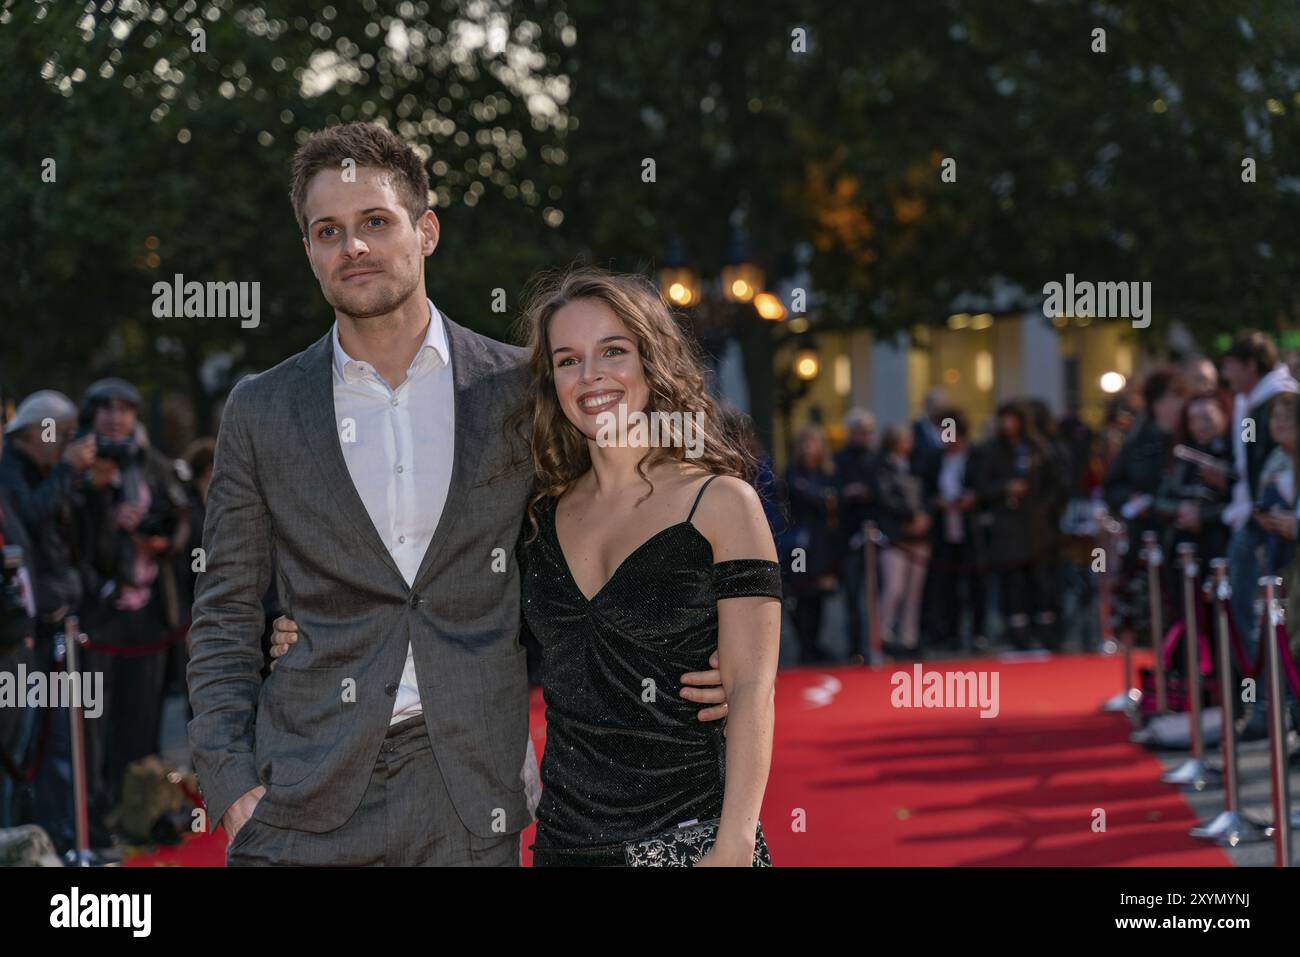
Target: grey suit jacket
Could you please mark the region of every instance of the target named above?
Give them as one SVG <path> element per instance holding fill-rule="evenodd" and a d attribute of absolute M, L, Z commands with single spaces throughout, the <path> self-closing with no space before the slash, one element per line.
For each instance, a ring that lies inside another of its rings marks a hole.
<path fill-rule="evenodd" d="M 343 824 L 358 807 L 387 731 L 408 647 L 412 646 L 425 722 L 435 756 L 458 815 L 469 830 L 483 838 L 517 831 L 530 821 L 521 774 L 528 742 L 528 687 L 520 631 L 519 576 L 515 553 L 533 470 L 521 440 L 506 436 L 507 417 L 524 399 L 528 378 L 523 349 L 486 339 L 446 319 L 455 390 L 453 471 L 446 504 L 413 586 L 409 587 L 371 522 L 344 463 L 333 403 L 331 337 L 327 334 L 302 353 L 238 384 L 229 397 L 219 433 L 203 536 L 206 564 L 195 589 L 188 682 L 193 713 L 188 732 L 212 828 L 239 796 L 261 783 L 268 789 L 258 808 L 258 819 L 275 826 L 322 833 Z M 299 639 L 263 682 L 263 599 L 274 570 L 283 609 L 299 623 Z"/>

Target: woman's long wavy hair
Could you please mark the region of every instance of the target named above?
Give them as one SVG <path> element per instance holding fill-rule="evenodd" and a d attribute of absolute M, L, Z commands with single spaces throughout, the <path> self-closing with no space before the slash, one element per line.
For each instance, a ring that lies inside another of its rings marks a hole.
<path fill-rule="evenodd" d="M 542 273 L 532 284 L 516 337 L 528 349 L 532 380 L 527 406 L 518 413 L 523 418 L 532 417 L 531 452 L 537 485 L 527 507 L 532 539 L 538 533 L 534 507 L 545 498 L 558 498 L 592 467 L 587 437 L 566 418 L 556 394 L 549 330 L 554 315 L 566 304 L 583 300 L 603 302 L 622 322 L 637 346 L 650 395 L 647 409 L 633 411 L 692 414 L 703 454 L 690 460 L 712 473 L 741 477 L 752 484 L 756 462 L 735 425 L 730 425 L 706 387 L 702 363 L 692 343 L 684 336 L 673 313 L 655 286 L 642 276 L 612 273 L 595 267 L 577 266 L 561 272 Z M 655 489 L 646 472 L 658 463 L 671 460 L 686 461 L 686 449 L 675 429 L 669 445 L 650 446 L 636 468 L 648 487 L 647 498 Z"/>

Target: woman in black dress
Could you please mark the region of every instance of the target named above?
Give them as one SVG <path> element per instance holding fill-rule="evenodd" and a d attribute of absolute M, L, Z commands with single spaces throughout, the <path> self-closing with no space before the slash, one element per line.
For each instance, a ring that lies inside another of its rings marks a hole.
<path fill-rule="evenodd" d="M 761 850 L 757 821 L 770 765 L 780 625 L 781 578 L 770 526 L 752 482 L 755 463 L 741 436 L 726 427 L 705 385 L 702 368 L 657 290 L 642 278 L 578 269 L 540 288 L 525 316 L 533 384 L 527 409 L 536 482 L 519 548 L 523 615 L 543 650 L 541 673 L 548 725 L 533 865 L 624 865 L 626 843 L 655 838 L 687 822 L 701 822 L 712 844 L 701 866 L 751 866 Z M 708 670 L 715 647 L 728 710 L 726 723 L 706 720 L 684 693 L 682 678 Z M 292 640 L 293 622 L 277 618 L 275 645 Z M 684 859 L 669 851 L 667 864 Z"/>
<path fill-rule="evenodd" d="M 648 838 L 688 820 L 719 820 L 716 842 L 702 864 L 749 866 L 754 859 L 757 821 L 770 763 L 779 626 L 780 575 L 770 530 L 751 480 L 754 464 L 740 441 L 725 433 L 696 359 L 659 294 L 643 280 L 581 269 L 540 290 L 526 318 L 533 373 L 532 446 L 538 482 L 521 553 L 524 615 L 543 648 L 542 681 L 548 724 L 534 864 L 623 864 L 625 842 Z M 679 698 L 678 675 L 704 669 L 716 645 L 729 706 L 728 729 L 698 720 L 694 703 Z M 637 435 L 632 412 L 645 412 L 652 427 Z"/>

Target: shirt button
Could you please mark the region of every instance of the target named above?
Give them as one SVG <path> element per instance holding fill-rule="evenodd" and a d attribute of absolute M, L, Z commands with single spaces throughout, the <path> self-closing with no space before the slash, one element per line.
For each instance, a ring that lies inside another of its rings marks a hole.
<path fill-rule="evenodd" d="M 397 407 L 399 403 L 397 398 L 390 399 L 390 406 Z"/>
<path fill-rule="evenodd" d="M 406 540 L 404 536 L 399 536 L 398 540 L 400 544 L 404 544 Z"/>
<path fill-rule="evenodd" d="M 400 474 L 404 471 L 404 467 L 400 464 L 396 466 L 396 472 Z"/>

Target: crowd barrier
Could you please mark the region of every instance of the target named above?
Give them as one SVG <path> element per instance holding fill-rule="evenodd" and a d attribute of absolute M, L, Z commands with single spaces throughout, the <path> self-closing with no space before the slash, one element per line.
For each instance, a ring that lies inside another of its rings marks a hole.
<path fill-rule="evenodd" d="M 1178 544 L 1176 564 L 1182 584 L 1181 618 L 1163 628 L 1164 588 L 1160 571 L 1164 558 L 1154 533 L 1144 532 L 1142 558 L 1146 568 L 1155 701 L 1144 707 L 1145 693 L 1134 680 L 1130 629 L 1121 629 L 1124 690 L 1103 704 L 1105 710 L 1124 710 L 1135 725 L 1185 716 L 1189 756 L 1161 779 L 1168 783 L 1198 790 L 1221 786 L 1225 806 L 1216 816 L 1189 829 L 1190 836 L 1228 846 L 1272 839 L 1275 865 L 1289 868 L 1292 859 L 1291 834 L 1298 815 L 1291 812 L 1286 746 L 1285 689 L 1300 698 L 1300 676 L 1290 650 L 1281 603 L 1283 580 L 1271 574 L 1257 578 L 1261 605 L 1259 650 L 1253 661 L 1247 653 L 1231 613 L 1232 589 L 1227 558 L 1213 556 L 1208 563 L 1210 574 L 1200 586 L 1201 566 L 1194 543 Z M 1270 776 L 1271 820 L 1255 821 L 1241 811 L 1239 741 L 1233 719 L 1233 703 L 1240 692 L 1234 682 L 1234 672 L 1266 689 Z M 1124 534 L 1108 516 L 1102 521 L 1102 545 L 1107 558 L 1100 582 L 1102 633 L 1115 634 L 1111 602 Z M 1202 679 L 1217 671 L 1217 688 L 1211 685 L 1211 697 L 1217 695 L 1221 718 L 1219 740 L 1223 763 L 1217 769 L 1207 760 Z M 1169 672 L 1179 648 L 1183 658 L 1181 688 L 1170 687 Z"/>
<path fill-rule="evenodd" d="M 1251 660 L 1235 626 L 1230 607 L 1232 594 L 1227 558 L 1209 557 L 1210 576 L 1199 586 L 1202 566 L 1194 543 L 1178 544 L 1175 563 L 1182 584 L 1181 617 L 1164 627 L 1164 587 L 1161 572 L 1165 559 L 1156 532 L 1143 532 L 1141 556 L 1147 581 L 1147 611 L 1153 661 L 1150 701 L 1136 676 L 1132 628 L 1115 629 L 1115 594 L 1129 546 L 1126 524 L 1103 512 L 1098 517 L 1098 543 L 1104 555 L 1097 573 L 1097 600 L 1102 651 L 1121 655 L 1123 689 L 1102 703 L 1103 710 L 1126 713 L 1136 727 L 1156 719 L 1175 722 L 1184 714 L 1189 756 L 1161 779 L 1168 783 L 1199 790 L 1221 786 L 1224 798 L 1224 811 L 1190 829 L 1191 836 L 1227 846 L 1273 839 L 1275 865 L 1287 868 L 1291 862 L 1291 831 L 1300 815 L 1291 814 L 1287 766 L 1284 682 L 1300 698 L 1300 675 L 1291 654 L 1281 607 L 1282 579 L 1270 575 L 1258 578 L 1263 613 L 1260 617 L 1261 640 L 1258 654 Z M 1254 821 L 1241 812 L 1239 744 L 1233 720 L 1234 666 L 1242 678 L 1253 678 L 1267 690 L 1272 820 Z M 870 520 L 864 526 L 869 663 L 877 667 L 885 662 L 879 607 L 879 554 L 888 547 L 910 554 L 905 546 L 889 541 Z M 1219 702 L 1221 768 L 1208 761 L 1202 680 L 1217 671 L 1218 684 L 1206 686 Z M 1183 659 L 1181 683 L 1171 687 L 1170 672 L 1181 647 Z"/>

